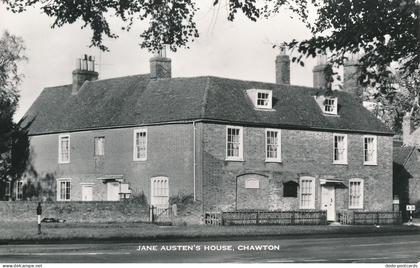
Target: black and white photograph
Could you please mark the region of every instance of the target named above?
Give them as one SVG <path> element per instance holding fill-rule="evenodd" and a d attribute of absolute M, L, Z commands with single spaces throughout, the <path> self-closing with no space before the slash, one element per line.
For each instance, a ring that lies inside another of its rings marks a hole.
<path fill-rule="evenodd" d="M 170 264 L 247 264 L 293 266 L 343 265 L 392 268 L 417 268 L 420 261 L 420 0 L 0 0 L 0 268 L 89 267 Z"/>

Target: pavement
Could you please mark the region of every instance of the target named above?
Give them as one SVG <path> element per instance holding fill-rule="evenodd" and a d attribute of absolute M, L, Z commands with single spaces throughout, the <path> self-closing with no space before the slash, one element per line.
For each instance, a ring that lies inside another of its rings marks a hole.
<path fill-rule="evenodd" d="M 371 236 L 367 234 L 359 234 L 342 237 L 316 236 L 288 238 L 280 237 L 273 238 L 263 237 L 258 238 L 252 237 L 235 240 L 227 239 L 223 241 L 209 239 L 205 241 L 191 239 L 187 241 L 144 241 L 140 240 L 135 242 L 117 241 L 94 241 L 87 243 L 49 244 L 0 245 L 0 263 L 138 263 L 267 263 L 403 263 L 418 263 L 420 259 L 420 234 L 410 234 L 406 232 L 401 234 L 386 234 Z"/>
<path fill-rule="evenodd" d="M 11 244 L 52 244 L 104 242 L 115 242 L 124 241 L 128 242 L 141 241 L 206 241 L 211 240 L 215 241 L 232 240 L 240 240 L 246 238 L 258 240 L 273 238 L 285 239 L 292 238 L 298 238 L 349 237 L 357 235 L 367 235 L 371 237 L 378 236 L 398 234 L 406 234 L 415 235 L 420 234 L 420 227 L 415 225 L 386 225 L 382 226 L 368 225 L 356 225 L 304 226 L 265 226 L 261 225 L 255 226 L 170 226 L 138 225 L 131 223 L 127 225 L 116 224 L 92 225 L 79 226 L 73 225 L 59 226 L 61 225 L 43 226 L 43 235 L 37 235 L 36 225 L 12 226 L 14 225 L 1 226 L 0 245 Z"/>

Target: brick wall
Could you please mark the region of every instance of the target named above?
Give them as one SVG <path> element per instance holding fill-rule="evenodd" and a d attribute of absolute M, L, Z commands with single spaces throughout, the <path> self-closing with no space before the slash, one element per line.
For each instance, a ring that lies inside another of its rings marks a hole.
<path fill-rule="evenodd" d="M 43 211 L 42 218 L 54 218 L 66 220 L 66 222 L 118 222 L 149 221 L 149 212 L 148 207 L 136 202 L 42 202 Z M 37 202 L 32 202 L 18 201 L 14 202 L 0 201 L 0 222 L 36 221 L 36 212 Z"/>
<path fill-rule="evenodd" d="M 269 209 L 269 192 L 270 186 L 268 177 L 257 174 L 250 173 L 252 174 L 246 174 L 238 177 L 237 182 L 236 209 L 240 210 L 247 209 Z M 246 183 L 253 180 L 258 182 L 258 188 L 247 188 Z"/>
<path fill-rule="evenodd" d="M 282 163 L 265 163 L 265 135 L 264 128 L 244 127 L 244 161 L 225 161 L 226 126 L 221 124 L 203 124 L 203 155 L 202 166 L 204 211 L 219 210 L 227 211 L 236 209 L 236 181 L 238 176 L 249 173 L 255 173 L 267 176 L 276 186 L 271 189 L 269 209 L 298 209 L 298 198 L 283 198 L 283 182 L 290 180 L 296 180 L 302 176 L 310 176 L 315 178 L 315 208 L 320 210 L 321 194 L 320 179 L 334 178 L 343 180 L 344 184 L 336 187 L 336 209 L 348 209 L 348 180 L 352 178 L 364 178 L 364 210 L 392 210 L 392 137 L 384 136 L 378 136 L 378 166 L 363 166 L 363 134 L 348 134 L 348 165 L 336 165 L 332 163 L 333 149 L 333 132 L 323 132 L 296 130 L 282 130 Z"/>
<path fill-rule="evenodd" d="M 181 192 L 189 194 L 193 192 L 193 124 L 172 124 L 171 125 L 147 126 L 141 128 L 147 128 L 147 137 L 148 148 L 146 161 L 133 161 L 133 134 L 134 128 L 106 129 L 102 130 L 74 132 L 70 133 L 71 147 L 70 164 L 58 164 L 58 134 L 43 135 L 31 137 L 31 152 L 32 164 L 39 177 L 49 175 L 55 178 L 71 178 L 71 201 L 81 200 L 81 183 L 93 183 L 93 201 L 106 200 L 106 185 L 103 180 L 97 179 L 108 175 L 123 175 L 124 180 L 128 182 L 134 194 L 144 193 L 150 203 L 151 177 L 164 176 L 169 177 L 169 192 L 170 196 L 176 195 Z M 99 160 L 94 157 L 94 139 L 97 135 L 105 137 L 105 156 Z M 196 187 L 201 189 L 201 185 Z"/>
<path fill-rule="evenodd" d="M 405 204 L 415 204 L 420 202 L 420 156 L 419 151 L 415 150 L 410 157 L 405 166 L 406 167 L 402 167 L 396 179 L 398 183 L 402 188 L 400 193 L 400 198 L 402 198 L 403 204 L 402 204 L 405 211 Z"/>

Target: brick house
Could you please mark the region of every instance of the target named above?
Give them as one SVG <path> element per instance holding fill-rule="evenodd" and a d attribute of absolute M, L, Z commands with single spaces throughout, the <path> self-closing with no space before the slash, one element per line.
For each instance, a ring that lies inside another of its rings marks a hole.
<path fill-rule="evenodd" d="M 94 71 L 94 61 L 89 58 L 81 59 L 73 75 L 73 84 L 44 89 L 27 113 L 25 121 L 33 121 L 30 130 L 33 169 L 41 176 L 48 174 L 56 181 L 56 200 L 61 201 L 119 200 L 124 193 L 131 192 L 131 197 L 143 192 L 150 204 L 160 207 L 167 207 L 171 196 L 190 195 L 196 200 L 202 202 L 202 211 L 273 210 L 326 209 L 329 220 L 335 220 L 338 210 L 392 211 L 392 133 L 378 120 L 362 106 L 352 92 L 356 79 L 349 72 L 357 70 L 352 64 L 346 64 L 345 91 L 325 92 L 324 63 L 320 62 L 314 69 L 314 88 L 290 85 L 290 61 L 283 49 L 276 59 L 276 84 L 208 76 L 187 78 L 171 78 L 171 60 L 162 52 L 150 59 L 150 74 L 98 80 L 98 73 Z"/>
<path fill-rule="evenodd" d="M 402 144 L 394 143 L 394 169 L 393 173 L 394 179 L 393 183 L 394 195 L 399 197 L 400 210 L 405 212 L 406 204 L 416 204 L 417 211 L 419 211 L 420 201 L 420 154 L 419 150 L 420 142 L 420 129 L 413 130 L 413 123 L 410 115 L 408 114 L 403 117 L 402 132 L 403 130 L 402 140 Z"/>

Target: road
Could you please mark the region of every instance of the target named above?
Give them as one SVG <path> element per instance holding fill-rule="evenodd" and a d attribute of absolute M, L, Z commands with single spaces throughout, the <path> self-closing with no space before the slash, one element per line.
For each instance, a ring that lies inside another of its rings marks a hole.
<path fill-rule="evenodd" d="M 307 263 L 337 262 L 342 263 L 358 262 L 363 263 L 417 263 L 420 259 L 420 234 L 404 235 L 393 234 L 380 236 L 326 237 L 296 238 L 282 238 L 229 241 L 149 242 L 128 243 L 118 242 L 102 242 L 71 244 L 7 245 L 0 245 L 0 263 L 20 263 L 24 262 L 37 263 L 72 263 L 77 262 L 98 263 L 103 262 L 112 263 L 145 262 L 149 263 L 162 262 L 209 262 L 252 263 L 256 262 Z M 263 247 L 269 245 L 266 250 L 257 250 L 256 246 Z M 162 246 L 168 250 L 163 251 Z"/>

